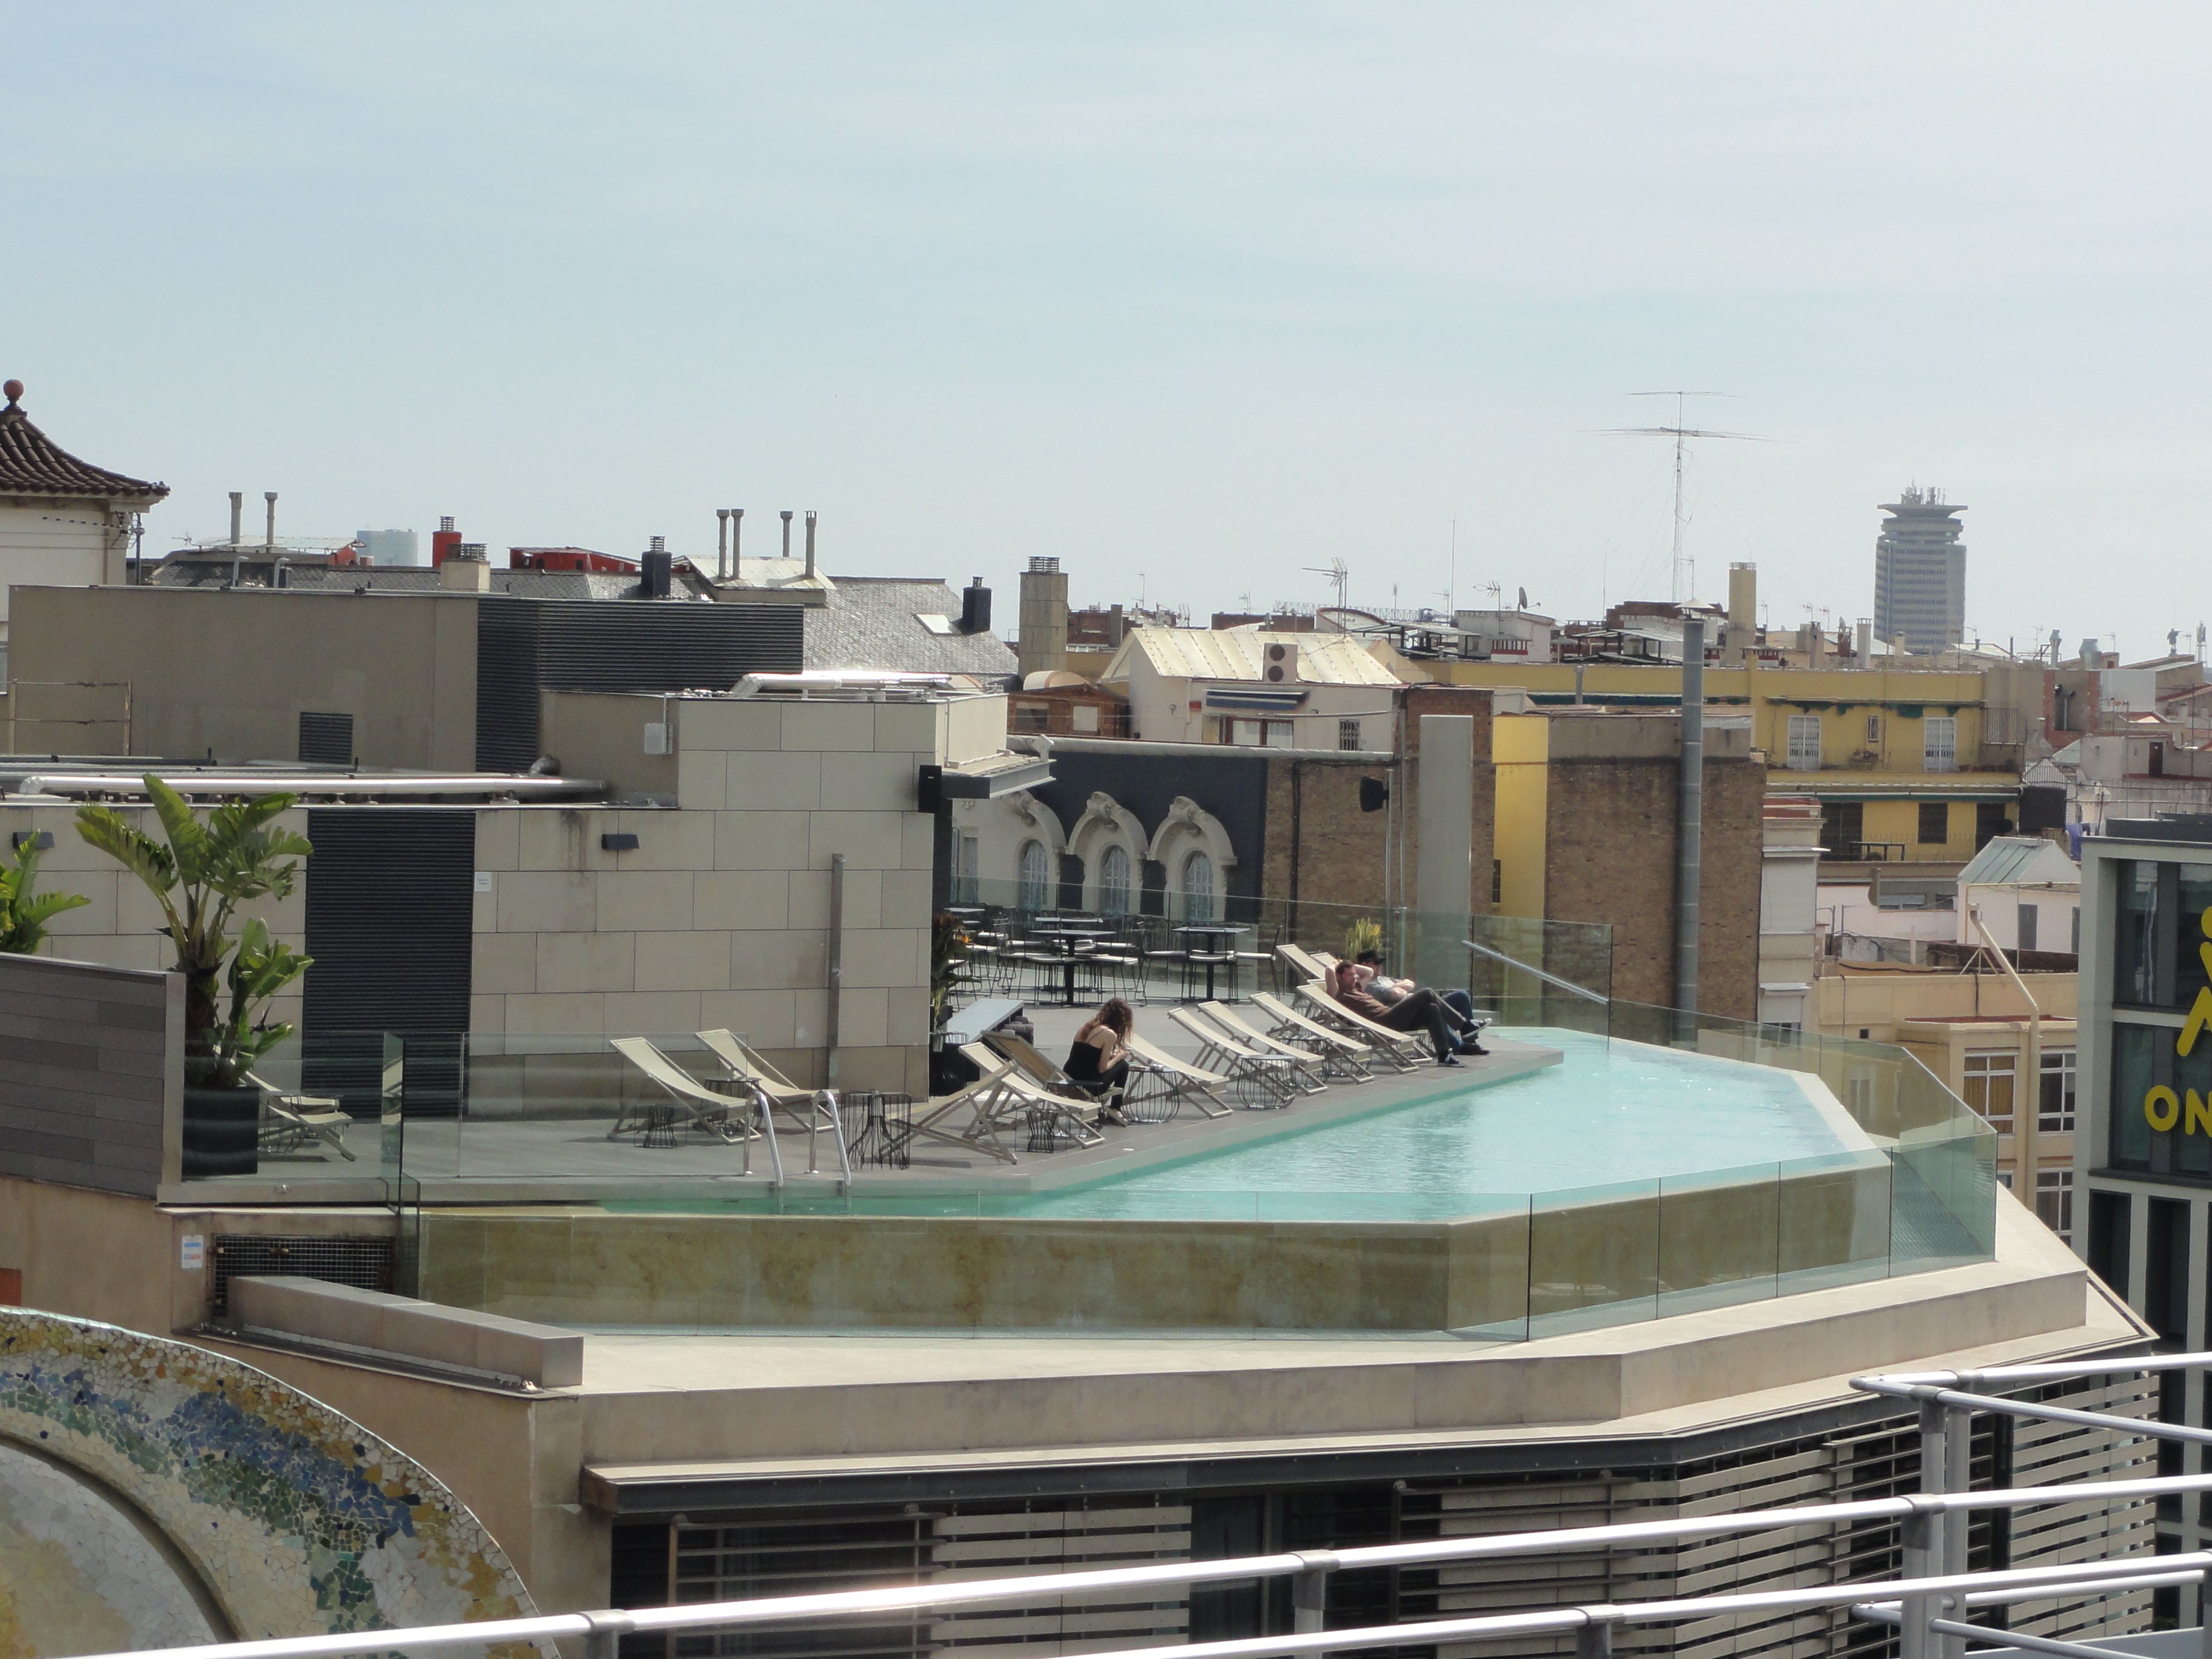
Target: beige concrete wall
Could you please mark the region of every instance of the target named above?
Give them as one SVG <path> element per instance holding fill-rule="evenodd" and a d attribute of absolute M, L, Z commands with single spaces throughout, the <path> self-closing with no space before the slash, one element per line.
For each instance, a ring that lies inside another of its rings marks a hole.
<path fill-rule="evenodd" d="M 351 714 L 356 755 L 363 765 L 468 771 L 475 767 L 476 604 L 460 594 L 325 593 L 243 588 L 233 591 L 118 586 L 97 588 L 18 587 L 9 668 L 14 682 L 132 681 L 128 748 L 109 724 L 40 732 L 30 698 L 18 714 L 16 744 L 33 751 L 121 753 L 173 758 L 262 759 L 295 757 L 301 710 Z M 351 607 L 343 628 L 322 624 L 339 606 Z"/>
<path fill-rule="evenodd" d="M 646 728 L 648 724 L 672 722 L 672 705 L 678 700 L 646 694 L 549 691 L 540 693 L 540 750 L 557 761 L 563 776 L 605 781 L 621 799 L 640 798 L 660 804 L 676 804 L 678 792 L 678 765 L 672 744 L 662 755 L 647 753 Z"/>
<path fill-rule="evenodd" d="M 940 705 L 673 699 L 675 808 L 514 809 L 479 814 L 477 863 L 491 890 L 476 894 L 472 1029 L 481 1032 L 674 1034 L 724 1026 L 740 1032 L 798 1081 L 827 1080 L 830 860 L 845 854 L 844 960 L 836 1080 L 841 1086 L 927 1093 L 927 962 L 933 821 L 915 808 L 917 770 L 939 757 Z M 640 728 L 639 708 L 662 709 L 660 698 L 568 696 L 562 716 L 617 738 Z M 637 851 L 606 853 L 602 834 L 635 833 Z"/>

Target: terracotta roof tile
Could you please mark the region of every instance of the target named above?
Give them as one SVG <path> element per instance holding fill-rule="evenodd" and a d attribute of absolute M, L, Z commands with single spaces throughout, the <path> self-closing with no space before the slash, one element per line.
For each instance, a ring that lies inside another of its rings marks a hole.
<path fill-rule="evenodd" d="M 0 410 L 0 497 L 35 495 L 77 499 L 136 499 L 148 505 L 169 493 L 165 484 L 135 478 L 89 465 L 54 445 L 28 418 L 20 404 L 21 382 L 6 383 L 7 403 Z"/>

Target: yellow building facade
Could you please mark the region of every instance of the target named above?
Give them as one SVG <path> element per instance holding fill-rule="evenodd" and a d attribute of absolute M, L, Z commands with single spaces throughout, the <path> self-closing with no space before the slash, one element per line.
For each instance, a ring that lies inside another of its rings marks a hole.
<path fill-rule="evenodd" d="M 1771 791 L 1819 799 L 1831 859 L 1865 858 L 1888 861 L 1964 862 L 2007 821 L 2017 824 L 2021 750 L 2011 731 L 1994 732 L 1984 677 L 1980 670 L 1805 669 L 1754 665 L 1705 669 L 1707 705 L 1741 707 L 1751 716 L 1753 747 L 1765 756 Z M 1581 703 L 1601 707 L 1666 708 L 1680 703 L 1680 666 L 1612 664 L 1424 662 L 1404 666 L 1446 684 L 1524 690 L 1538 706 Z"/>

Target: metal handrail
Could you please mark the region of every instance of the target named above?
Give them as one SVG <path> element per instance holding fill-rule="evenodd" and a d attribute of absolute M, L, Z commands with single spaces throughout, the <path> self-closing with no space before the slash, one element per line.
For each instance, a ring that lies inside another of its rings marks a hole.
<path fill-rule="evenodd" d="M 2212 1474 L 1972 1492 L 1923 1493 L 1856 1502 L 1498 1535 L 1066 1572 L 486 1621 L 380 1632 L 356 1632 L 142 1651 L 134 1659 L 297 1659 L 543 1638 L 592 1638 L 641 1631 L 726 1628 L 861 1613 L 917 1611 L 1078 1596 L 1097 1592 L 1280 1577 L 1713 1536 L 1723 1534 L 1782 1531 L 1882 1518 L 1936 1517 L 1947 1514 L 2212 1490 Z M 1657 1620 L 1657 1609 L 1680 1606 L 1707 1617 L 1718 1609 L 1845 1604 L 1975 1585 L 1987 1590 L 2010 1585 L 2100 1581 L 2147 1571 L 2147 1558 L 1884 1583 L 1857 1583 L 1601 1610 L 1629 1622 Z M 1590 1609 L 1554 1609 L 1480 1620 L 1389 1626 L 1388 1636 L 1350 1631 L 1328 1632 L 1328 1644 L 1346 1647 L 1403 1643 L 1410 1629 L 1420 1638 L 1568 1628 L 1592 1621 Z M 1182 1659 L 1291 1652 L 1303 1637 L 1146 1650 Z M 2156 1557 L 2160 1572 L 2212 1563 L 2212 1555 Z"/>
<path fill-rule="evenodd" d="M 1152 1646 L 1091 1655 L 1096 1659 L 1267 1659 L 1267 1656 L 1324 1653 L 1449 1638 L 1464 1640 L 1621 1625 L 1652 1624 L 1762 1612 L 1865 1605 L 1945 1595 L 2019 1591 L 2021 1600 L 2129 1586 L 2145 1576 L 2139 1557 L 2106 1561 L 1619 1604 L 1595 1603 L 1534 1612 L 1295 1633 L 1203 1644 Z M 732 1612 L 769 1607 L 779 1619 L 795 1616 L 781 1610 L 799 1602 L 842 1604 L 826 1612 L 860 1613 L 884 1610 L 884 1592 L 860 1591 L 752 1601 L 600 1612 L 295 1638 L 276 1638 L 94 1656 L 94 1659 L 319 1659 L 322 1656 L 568 1637 L 599 1643 L 623 1634 L 768 1622 Z M 2163 1576 L 2190 1569 L 2200 1579 L 2212 1568 L 2212 1553 L 2198 1552 L 2158 1557 Z"/>
<path fill-rule="evenodd" d="M 1462 945 L 1476 953 L 1533 975 L 1542 981 L 1601 1006 L 1608 1005 L 1610 999 L 1605 995 L 1522 962 L 1493 948 L 1463 939 Z"/>

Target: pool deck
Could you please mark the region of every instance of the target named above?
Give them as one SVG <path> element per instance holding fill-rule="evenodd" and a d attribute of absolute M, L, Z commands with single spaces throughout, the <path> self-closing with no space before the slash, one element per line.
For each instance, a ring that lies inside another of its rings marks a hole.
<path fill-rule="evenodd" d="M 769 1153 L 759 1141 L 736 1146 L 694 1133 L 667 1146 L 643 1146 L 635 1134 L 609 1139 L 611 1118 L 569 1116 L 550 1120 L 409 1120 L 398 1166 L 427 1204 L 662 1200 L 689 1196 L 715 1202 L 771 1188 Z M 1560 1050 L 1501 1039 L 1486 1041 L 1493 1052 L 1448 1069 L 1428 1064 L 1405 1074 L 1378 1067 L 1371 1082 L 1339 1082 L 1278 1108 L 1235 1110 L 1229 1117 L 1207 1117 L 1187 1105 L 1170 1121 L 1110 1127 L 1100 1146 L 1032 1153 L 1012 1136 L 1012 1166 L 945 1143 L 918 1143 L 908 1169 L 856 1170 L 851 1191 L 862 1196 L 1042 1192 L 1119 1175 L 1200 1152 L 1231 1147 L 1514 1079 L 1562 1060 Z M 303 1193 L 331 1202 L 382 1202 L 385 1182 L 377 1125 L 360 1122 L 347 1135 L 356 1161 L 346 1163 L 313 1147 L 294 1155 L 264 1153 L 258 1176 L 199 1181 L 163 1195 L 170 1201 L 209 1201 L 216 1192 L 235 1191 L 238 1201 L 296 1201 Z M 835 1200 L 840 1185 L 834 1147 L 825 1138 L 814 1147 L 817 1170 L 809 1173 L 807 1136 L 780 1119 L 777 1137 L 791 1200 Z M 1038 1048 L 1054 1059 L 1065 1055 L 1088 1010 L 1031 1008 Z M 1199 1044 L 1158 1007 L 1139 1011 L 1139 1030 L 1176 1059 L 1194 1060 Z"/>

